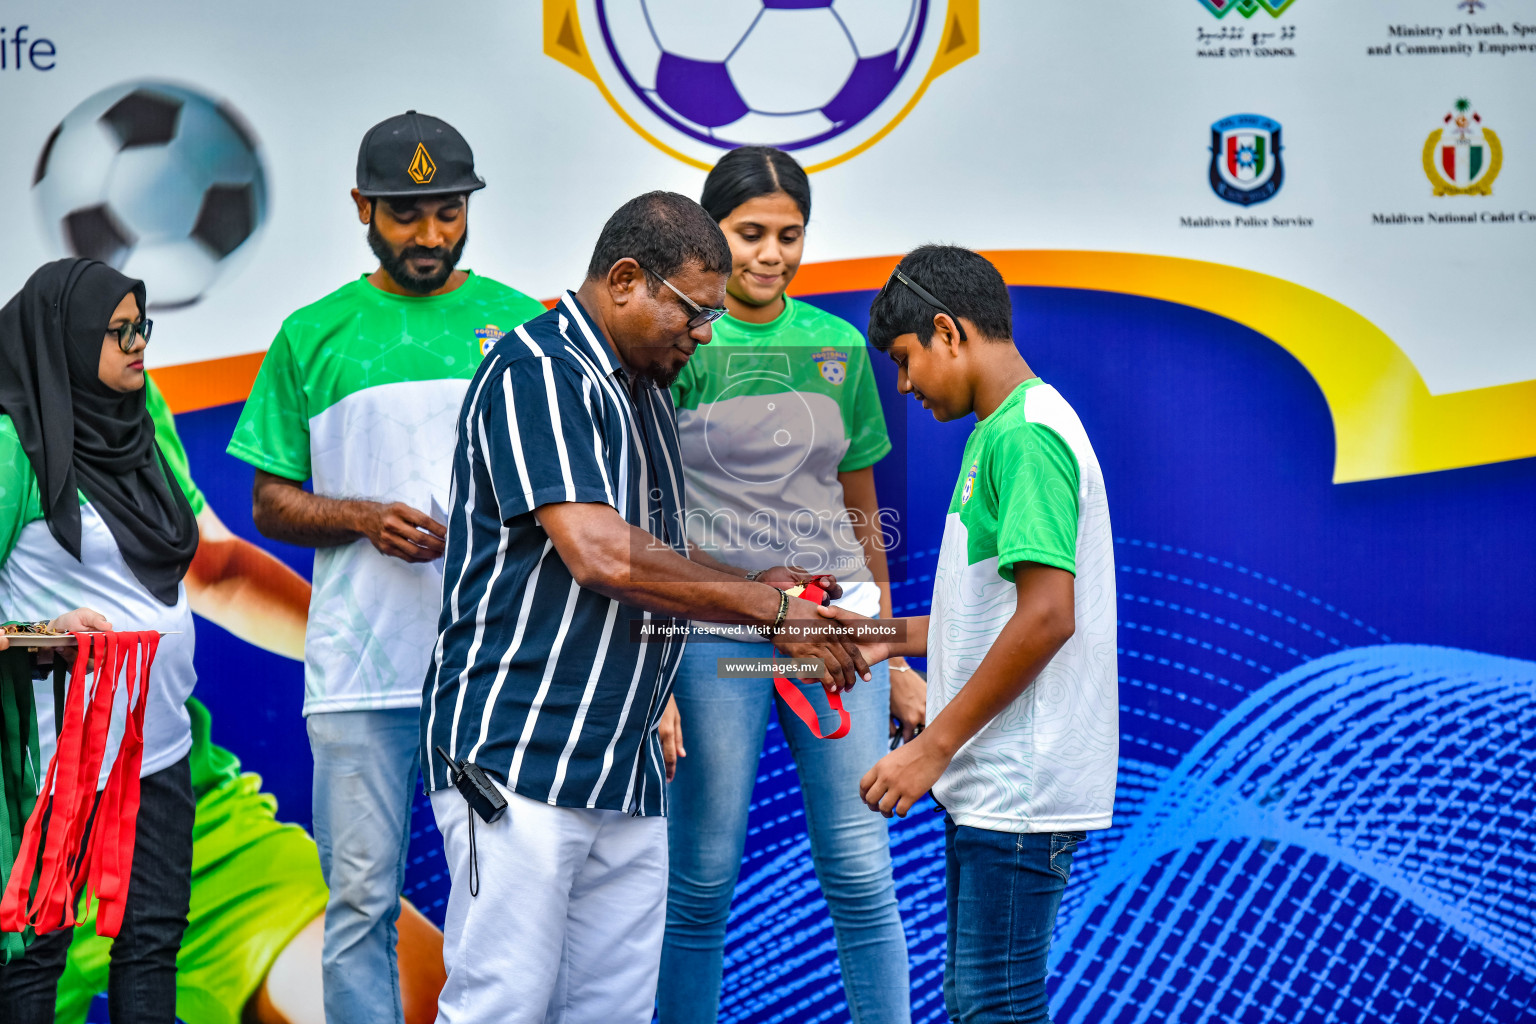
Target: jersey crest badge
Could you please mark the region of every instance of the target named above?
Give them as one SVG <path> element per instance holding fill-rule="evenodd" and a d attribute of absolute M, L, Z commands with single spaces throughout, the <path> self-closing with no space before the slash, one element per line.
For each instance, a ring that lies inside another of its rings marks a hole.
<path fill-rule="evenodd" d="M 488 324 L 483 327 L 475 330 L 475 335 L 480 342 L 480 349 L 482 357 L 487 356 L 504 332 L 493 324 Z"/>
<path fill-rule="evenodd" d="M 813 361 L 817 364 L 821 375 L 828 383 L 835 385 L 842 385 L 846 379 L 846 366 L 848 354 L 829 347 L 825 347 L 812 356 Z"/>
<path fill-rule="evenodd" d="M 972 495 L 974 487 L 974 483 L 979 469 L 979 462 L 971 466 L 962 489 L 960 503 L 962 506 L 968 502 Z"/>

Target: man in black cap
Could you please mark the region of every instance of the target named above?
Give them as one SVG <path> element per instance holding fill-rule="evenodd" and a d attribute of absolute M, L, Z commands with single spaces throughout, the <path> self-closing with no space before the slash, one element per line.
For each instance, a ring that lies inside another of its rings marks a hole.
<path fill-rule="evenodd" d="M 326 914 L 323 966 L 324 998 L 328 1024 L 401 1021 L 401 988 L 395 954 L 400 891 L 417 770 L 421 693 L 436 636 L 455 423 L 471 377 L 499 335 L 544 312 L 543 304 L 490 279 L 456 268 L 467 239 L 468 194 L 483 187 L 463 136 L 440 119 L 410 111 L 372 127 L 360 145 L 354 201 L 380 267 L 289 316 L 271 344 L 228 451 L 255 466 L 254 517 L 259 531 L 274 539 L 316 549 L 306 648 L 305 716 L 314 758 L 314 829 L 331 895 Z"/>

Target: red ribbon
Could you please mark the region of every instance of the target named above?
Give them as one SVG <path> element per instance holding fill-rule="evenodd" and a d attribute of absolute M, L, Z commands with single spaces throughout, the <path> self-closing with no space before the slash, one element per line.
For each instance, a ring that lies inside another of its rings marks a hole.
<path fill-rule="evenodd" d="M 63 707 L 54 708 L 61 726 L 57 745 L 35 808 L 25 827 L 21 849 L 0 903 L 0 931 L 19 933 L 30 927 L 39 935 L 75 925 L 82 882 L 98 902 L 97 933 L 104 937 L 116 937 L 121 927 L 132 868 L 144 740 L 143 725 L 152 663 L 161 637 L 153 632 L 75 633 L 78 649 Z M 125 679 L 128 704 L 124 737 L 99 800 L 95 789 L 104 757 L 119 675 Z M 96 816 L 87 842 L 85 830 L 94 808 Z"/>
<path fill-rule="evenodd" d="M 777 694 L 805 725 L 815 737 L 828 740 L 841 738 L 849 732 L 851 725 L 851 715 L 844 709 L 839 692 L 826 691 L 829 708 L 840 716 L 839 726 L 832 732 L 824 735 L 821 731 L 818 714 L 798 687 L 786 677 L 774 677 L 774 684 Z M 799 596 L 816 604 L 822 604 L 826 597 L 825 591 L 813 583 L 806 583 Z"/>

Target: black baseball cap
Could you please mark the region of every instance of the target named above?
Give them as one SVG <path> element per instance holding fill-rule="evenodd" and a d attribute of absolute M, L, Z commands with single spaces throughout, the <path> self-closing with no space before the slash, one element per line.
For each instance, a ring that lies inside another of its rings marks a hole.
<path fill-rule="evenodd" d="M 357 189 L 364 197 L 398 197 L 467 193 L 485 187 L 485 182 L 475 174 L 471 149 L 460 133 L 441 119 L 410 110 L 376 124 L 365 135 L 359 149 L 357 169 Z"/>

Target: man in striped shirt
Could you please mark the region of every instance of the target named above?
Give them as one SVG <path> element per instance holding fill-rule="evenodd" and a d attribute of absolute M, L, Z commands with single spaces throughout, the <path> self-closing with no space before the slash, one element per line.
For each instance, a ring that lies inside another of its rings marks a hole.
<path fill-rule="evenodd" d="M 423 702 L 423 766 L 453 881 L 444 932 L 447 981 L 439 1002 L 440 1022 L 650 1021 L 661 945 L 667 870 L 664 785 L 669 757 L 658 731 L 690 618 L 768 627 L 787 656 L 823 658 L 827 686 L 844 689 L 868 671 L 855 646 L 831 637 L 814 605 L 781 593 L 797 576 L 783 566 L 750 575 L 691 550 L 684 533 L 683 480 L 670 384 L 720 314 L 732 256 L 714 220 L 688 198 L 658 191 L 628 202 L 604 225 L 582 286 L 547 313 L 504 335 L 475 374 L 461 414 L 454 457 L 440 632 Z M 437 748 L 487 771 L 510 806 L 495 823 L 475 822 Z"/>

